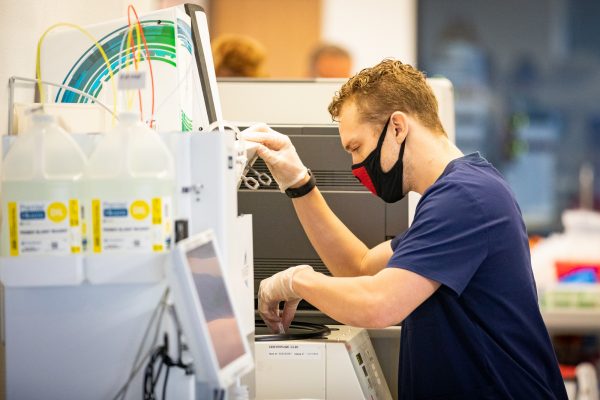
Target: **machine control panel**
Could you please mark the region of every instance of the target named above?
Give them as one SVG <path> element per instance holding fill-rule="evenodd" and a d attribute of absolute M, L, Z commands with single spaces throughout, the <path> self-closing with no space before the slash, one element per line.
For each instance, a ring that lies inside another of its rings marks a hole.
<path fill-rule="evenodd" d="M 354 328 L 346 326 L 336 326 L 337 331 L 333 331 L 328 340 L 345 340 L 349 356 L 356 375 L 366 399 L 390 399 L 391 395 L 375 352 L 368 334 L 366 330 Z"/>

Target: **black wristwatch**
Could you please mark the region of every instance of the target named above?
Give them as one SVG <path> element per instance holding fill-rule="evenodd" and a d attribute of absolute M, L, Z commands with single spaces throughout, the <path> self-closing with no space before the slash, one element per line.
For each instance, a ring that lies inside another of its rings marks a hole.
<path fill-rule="evenodd" d="M 316 180 L 309 168 L 307 171 L 310 178 L 305 184 L 297 188 L 289 188 L 284 191 L 286 195 L 291 198 L 298 198 L 303 196 L 307 194 L 316 187 Z"/>

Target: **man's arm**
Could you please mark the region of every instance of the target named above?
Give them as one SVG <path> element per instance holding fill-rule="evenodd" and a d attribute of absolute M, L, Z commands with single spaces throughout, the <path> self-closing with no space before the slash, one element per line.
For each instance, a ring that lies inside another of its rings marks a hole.
<path fill-rule="evenodd" d="M 293 199 L 293 204 L 299 219 L 312 245 L 330 271 L 335 276 L 351 276 L 372 275 L 383 269 L 386 265 L 393 253 L 389 241 L 382 243 L 374 248 L 370 249 L 344 225 L 329 207 L 319 190 L 315 188 L 305 196 Z"/>
<path fill-rule="evenodd" d="M 293 275 L 292 285 L 293 291 L 326 314 L 341 323 L 359 327 L 372 328 L 381 328 L 393 325 L 402 321 L 423 302 L 433 294 L 441 284 L 410 271 L 398 268 L 387 268 L 372 276 L 345 278 L 330 277 L 310 270 L 303 270 Z"/>
<path fill-rule="evenodd" d="M 311 243 L 332 274 L 336 276 L 348 276 L 371 275 L 385 267 L 392 253 L 389 243 L 383 244 L 370 250 L 337 218 L 326 203 L 317 187 L 305 196 L 294 199 L 293 203 L 301 223 Z M 272 130 L 264 124 L 258 124 L 242 132 L 241 138 L 258 143 L 257 153 L 265 162 L 282 191 L 290 187 L 299 187 L 306 183 L 309 179 L 306 168 L 300 159 L 289 137 Z"/>

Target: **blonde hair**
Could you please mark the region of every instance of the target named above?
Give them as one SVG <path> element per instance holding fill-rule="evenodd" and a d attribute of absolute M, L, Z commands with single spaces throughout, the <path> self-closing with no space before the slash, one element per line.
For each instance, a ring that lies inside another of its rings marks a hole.
<path fill-rule="evenodd" d="M 212 43 L 212 50 L 215 69 L 217 76 L 261 77 L 265 76 L 263 69 L 263 65 L 266 58 L 266 50 L 262 44 L 253 38 L 243 35 L 227 34 L 216 38 Z"/>
<path fill-rule="evenodd" d="M 386 59 L 373 67 L 365 68 L 346 82 L 335 95 L 328 108 L 329 112 L 334 120 L 338 118 L 343 105 L 349 100 L 354 101 L 359 112 L 361 121 L 379 124 L 396 111 L 401 111 L 415 117 L 420 123 L 434 131 L 445 134 L 438 115 L 438 103 L 422 72 L 409 65 L 393 59 Z"/>

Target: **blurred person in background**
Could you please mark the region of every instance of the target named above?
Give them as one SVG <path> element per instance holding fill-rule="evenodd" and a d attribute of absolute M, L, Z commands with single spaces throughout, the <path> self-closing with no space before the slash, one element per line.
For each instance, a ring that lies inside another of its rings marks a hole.
<path fill-rule="evenodd" d="M 267 55 L 266 48 L 259 42 L 253 38 L 244 35 L 226 34 L 218 37 L 212 41 L 212 49 L 216 75 L 218 77 L 265 77 L 264 65 Z"/>
<path fill-rule="evenodd" d="M 309 72 L 309 76 L 315 78 L 319 77 L 324 78 L 347 78 L 351 76 L 352 72 L 352 58 L 350 53 L 345 49 L 339 46 L 331 44 L 321 44 L 314 48 L 310 55 Z"/>

